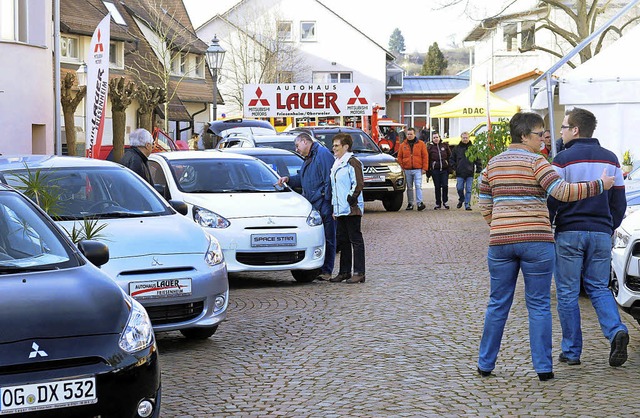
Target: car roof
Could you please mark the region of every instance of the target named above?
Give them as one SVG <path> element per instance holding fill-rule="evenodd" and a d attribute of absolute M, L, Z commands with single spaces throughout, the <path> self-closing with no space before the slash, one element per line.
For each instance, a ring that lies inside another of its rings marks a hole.
<path fill-rule="evenodd" d="M 277 148 L 265 147 L 245 148 L 239 147 L 234 148 L 227 148 L 220 150 L 224 153 L 228 152 L 241 154 L 253 156 L 258 155 L 294 155 L 303 158 L 294 152 L 288 150 Z"/>
<path fill-rule="evenodd" d="M 178 151 L 164 152 L 151 154 L 150 159 L 163 158 L 166 160 L 174 160 L 197 159 L 251 159 L 253 158 L 245 155 L 225 153 L 217 149 L 216 149 L 201 151 L 200 150 L 194 151 Z"/>
<path fill-rule="evenodd" d="M 276 132 L 275 128 L 267 121 L 252 119 L 235 118 L 233 119 L 218 120 L 209 122 L 209 126 L 208 130 L 216 134 L 218 134 L 223 131 L 229 129 L 237 127 L 260 127 L 270 129 Z"/>
<path fill-rule="evenodd" d="M 26 164 L 29 168 L 53 168 L 76 167 L 123 167 L 111 161 L 81 157 L 46 155 L 10 155 L 8 156 L 0 156 L 0 169 L 4 170 L 11 169 L 24 169 Z"/>
<path fill-rule="evenodd" d="M 294 141 L 298 134 L 292 134 L 286 133 L 288 134 L 268 135 L 262 135 L 253 137 L 256 143 L 263 142 L 276 142 L 280 141 L 283 142 L 290 141 Z"/>

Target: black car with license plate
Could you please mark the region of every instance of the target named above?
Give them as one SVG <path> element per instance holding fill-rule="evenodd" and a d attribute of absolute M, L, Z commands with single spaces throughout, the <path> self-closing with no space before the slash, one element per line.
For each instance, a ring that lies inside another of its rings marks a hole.
<path fill-rule="evenodd" d="M 81 241 L 76 248 L 45 213 L 32 202 L 13 189 L 0 184 L 0 416 L 41 417 L 158 417 L 160 409 L 160 371 L 156 344 L 151 323 L 145 309 L 136 301 L 124 293 L 116 283 L 92 264 L 103 265 L 109 260 L 107 245 L 94 241 Z"/>
<path fill-rule="evenodd" d="M 385 209 L 389 211 L 397 211 L 401 208 L 403 201 L 403 193 L 406 188 L 404 172 L 395 158 L 382 152 L 372 139 L 362 130 L 358 128 L 341 126 L 310 126 L 295 128 L 286 132 L 291 133 L 305 132 L 331 150 L 334 136 L 339 133 L 349 133 L 353 140 L 353 154 L 362 162 L 364 174 L 364 182 L 363 197 L 365 201 L 381 200 Z"/>

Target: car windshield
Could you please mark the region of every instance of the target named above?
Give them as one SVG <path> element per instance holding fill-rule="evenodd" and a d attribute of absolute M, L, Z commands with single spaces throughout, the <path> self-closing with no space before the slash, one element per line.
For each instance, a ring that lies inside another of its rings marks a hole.
<path fill-rule="evenodd" d="M 303 163 L 303 159 L 296 155 L 290 154 L 292 155 L 253 155 L 264 162 L 281 176 L 286 176 L 290 177 L 296 175 L 299 171 Z"/>
<path fill-rule="evenodd" d="M 278 192 L 284 189 L 276 186 L 279 177 L 273 172 L 261 161 L 254 159 L 235 159 L 199 158 L 188 160 L 170 160 L 169 162 L 173 177 L 179 189 L 185 193 L 226 193 L 233 192 L 240 193 L 263 192 Z"/>
<path fill-rule="evenodd" d="M 133 172 L 115 166 L 98 168 L 72 167 L 44 169 L 39 173 L 40 180 L 54 197 L 56 201 L 49 213 L 55 220 L 78 220 L 87 218 L 98 217 L 102 219 L 114 218 L 148 216 L 168 215 L 173 213 L 160 198 L 156 195 L 148 184 Z M 25 182 L 29 180 L 27 170 L 4 172 L 7 183 L 29 194 L 25 187 Z M 38 170 L 30 169 L 32 174 Z"/>
<path fill-rule="evenodd" d="M 272 135 L 275 133 L 275 129 L 271 128 L 272 129 L 261 127 L 235 126 L 237 127 L 232 127 L 221 131 L 220 134 L 221 137 L 225 137 L 233 133 L 249 134 L 258 135 Z"/>
<path fill-rule="evenodd" d="M 287 150 L 290 151 L 295 151 L 296 147 L 295 146 L 295 142 L 292 140 L 285 140 L 281 141 L 256 141 L 256 147 L 267 147 Z"/>
<path fill-rule="evenodd" d="M 64 244 L 60 236 L 53 229 L 51 224 L 23 198 L 14 192 L 0 192 L 0 274 L 22 271 L 55 269 L 63 267 L 78 266 L 78 260 L 72 256 L 69 246 Z"/>
<path fill-rule="evenodd" d="M 381 153 L 380 149 L 377 146 L 370 137 L 363 132 L 346 132 L 352 137 L 353 141 L 352 152 L 372 153 Z M 331 150 L 332 148 L 333 137 L 340 132 L 323 133 L 317 132 L 314 137 L 326 147 Z"/>

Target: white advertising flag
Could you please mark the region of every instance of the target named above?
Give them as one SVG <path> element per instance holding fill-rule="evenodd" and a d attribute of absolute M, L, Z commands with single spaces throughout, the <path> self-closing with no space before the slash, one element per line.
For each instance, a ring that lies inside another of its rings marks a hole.
<path fill-rule="evenodd" d="M 91 158 L 98 158 L 100 153 L 104 128 L 109 76 L 109 67 L 110 25 L 111 15 L 107 14 L 99 24 L 93 34 L 87 59 L 87 92 L 85 101 L 86 135 L 87 156 Z"/>

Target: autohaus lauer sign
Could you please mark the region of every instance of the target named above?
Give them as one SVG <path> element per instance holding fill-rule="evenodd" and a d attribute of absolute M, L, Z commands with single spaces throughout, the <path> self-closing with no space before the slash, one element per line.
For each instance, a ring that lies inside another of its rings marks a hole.
<path fill-rule="evenodd" d="M 372 114 L 372 103 L 369 85 L 356 83 L 301 83 L 297 84 L 248 84 L 244 86 L 243 112 L 245 117 L 311 117 L 334 116 L 363 116 Z"/>

